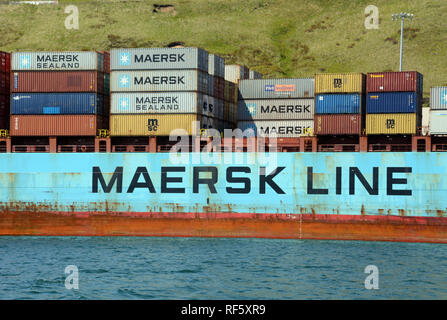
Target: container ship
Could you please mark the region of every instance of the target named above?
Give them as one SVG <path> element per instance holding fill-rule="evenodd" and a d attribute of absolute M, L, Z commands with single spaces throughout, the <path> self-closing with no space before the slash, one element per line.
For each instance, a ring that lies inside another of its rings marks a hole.
<path fill-rule="evenodd" d="M 241 65 L 226 65 L 223 58 L 199 48 L 123 48 L 97 52 L 0 52 L 0 235 L 242 237 L 421 242 L 447 243 L 447 87 L 431 87 L 429 108 L 423 108 L 423 75 L 415 71 L 329 74 L 317 74 L 311 79 L 266 79 L 259 73 Z"/>

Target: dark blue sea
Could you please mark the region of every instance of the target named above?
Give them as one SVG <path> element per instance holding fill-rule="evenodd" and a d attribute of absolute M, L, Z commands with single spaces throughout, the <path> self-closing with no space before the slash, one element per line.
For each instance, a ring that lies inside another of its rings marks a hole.
<path fill-rule="evenodd" d="M 301 240 L 178 238 L 112 237 L 0 237 L 0 299 L 262 299 L 447 299 L 447 245 L 437 244 L 377 242 Z M 368 276 L 367 285 L 370 289 L 365 288 L 365 280 Z M 67 266 L 73 266 L 65 273 Z M 367 266 L 372 266 L 365 272 Z"/>

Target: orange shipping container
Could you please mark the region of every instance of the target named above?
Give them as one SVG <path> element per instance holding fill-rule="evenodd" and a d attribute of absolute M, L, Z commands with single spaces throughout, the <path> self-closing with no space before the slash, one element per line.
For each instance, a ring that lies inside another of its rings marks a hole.
<path fill-rule="evenodd" d="M 103 121 L 102 117 L 93 115 L 12 115 L 10 118 L 10 135 L 13 136 L 96 136 L 99 129 L 103 129 L 102 125 Z"/>

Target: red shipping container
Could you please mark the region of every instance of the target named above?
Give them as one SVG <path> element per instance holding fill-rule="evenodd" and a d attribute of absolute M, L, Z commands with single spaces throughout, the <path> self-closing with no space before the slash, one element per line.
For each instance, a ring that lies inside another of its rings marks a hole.
<path fill-rule="evenodd" d="M 314 120 L 314 133 L 317 135 L 347 135 L 351 134 L 356 135 L 360 135 L 363 127 L 362 124 L 362 115 L 358 114 L 327 114 L 325 115 L 315 115 Z"/>
<path fill-rule="evenodd" d="M 45 92 L 62 92 L 66 93 L 73 92 L 91 92 L 104 93 L 104 77 L 103 73 L 94 71 L 25 71 L 21 72 L 11 72 L 11 92 L 16 93 L 24 92 L 28 93 Z"/>
<path fill-rule="evenodd" d="M 370 73 L 367 74 L 367 92 L 417 92 L 421 94 L 423 90 L 423 75 L 415 71 L 409 71 L 407 72 L 392 72 Z"/>
<path fill-rule="evenodd" d="M 99 129 L 103 129 L 103 121 L 102 117 L 93 115 L 11 115 L 10 120 L 10 135 L 13 136 L 96 136 Z"/>
<path fill-rule="evenodd" d="M 9 116 L 10 110 L 9 105 L 10 107 L 10 95 L 0 94 L 0 117 L 7 116 Z"/>
<path fill-rule="evenodd" d="M 10 84 L 9 73 L 0 73 L 0 94 L 10 94 Z"/>
<path fill-rule="evenodd" d="M 11 68 L 11 60 L 10 53 L 0 51 L 0 73 L 9 73 Z"/>

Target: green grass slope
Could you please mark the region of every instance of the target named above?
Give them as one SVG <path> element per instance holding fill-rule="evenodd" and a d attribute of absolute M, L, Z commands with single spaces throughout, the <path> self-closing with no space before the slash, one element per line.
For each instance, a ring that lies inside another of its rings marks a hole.
<path fill-rule="evenodd" d="M 267 77 L 307 77 L 319 72 L 366 72 L 399 70 L 399 49 L 400 23 L 391 20 L 391 14 L 403 11 L 415 14 L 414 21 L 406 23 L 404 61 L 404 70 L 417 70 L 423 73 L 426 98 L 431 86 L 447 85 L 447 0 L 243 0 L 218 0 L 128 1 L 124 0 L 84 1 L 68 1 L 60 0 L 58 5 L 0 5 L 0 50 L 10 51 L 25 50 L 103 50 L 115 47 L 147 47 L 164 46 L 173 41 L 183 41 L 188 46 L 197 46 L 225 57 L 227 63 L 243 64 L 262 73 Z M 365 25 L 365 9 L 370 3 L 379 7 L 380 23 L 378 30 L 366 30 Z M 79 30 L 68 30 L 63 26 L 67 15 L 63 11 L 67 4 L 75 4 L 79 10 Z M 175 5 L 176 15 L 153 12 L 153 3 Z"/>

